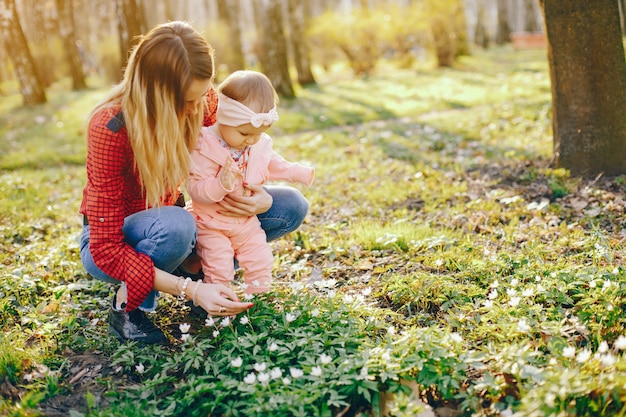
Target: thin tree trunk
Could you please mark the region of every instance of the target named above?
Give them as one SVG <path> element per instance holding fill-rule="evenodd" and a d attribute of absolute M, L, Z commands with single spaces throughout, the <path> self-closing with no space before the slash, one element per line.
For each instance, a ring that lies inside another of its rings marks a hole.
<path fill-rule="evenodd" d="M 131 50 L 138 41 L 138 36 L 146 32 L 146 20 L 142 0 L 116 0 L 116 10 L 118 21 L 118 34 L 121 58 L 121 62 L 125 64 Z"/>
<path fill-rule="evenodd" d="M 23 105 L 32 105 L 45 103 L 47 100 L 44 88 L 36 66 L 32 56 L 17 13 L 15 0 L 0 0 L 0 9 L 3 11 L 0 14 L 0 36 L 6 52 L 12 62 L 20 84 L 20 89 L 23 99 Z"/>
<path fill-rule="evenodd" d="M 497 45 L 503 45 L 511 42 L 511 28 L 509 23 L 508 12 L 508 0 L 497 0 L 497 8 L 498 22 L 496 36 L 495 40 Z"/>
<path fill-rule="evenodd" d="M 536 0 L 524 0 L 524 11 L 525 21 L 524 30 L 528 32 L 536 32 L 541 31 L 541 26 L 537 18 L 537 12 L 535 7 Z"/>
<path fill-rule="evenodd" d="M 626 106 L 626 66 L 620 26 L 618 5 L 615 1 L 599 0 L 541 0 L 548 43 L 548 58 L 552 87 L 554 148 L 555 160 L 558 166 L 569 169 L 573 175 L 592 176 L 602 173 L 609 175 L 621 175 L 626 173 L 626 118 L 623 113 Z"/>
<path fill-rule="evenodd" d="M 288 0 L 288 6 L 290 30 L 290 37 L 294 58 L 294 62 L 296 67 L 298 83 L 301 85 L 309 85 L 316 84 L 311 68 L 310 54 L 306 37 L 305 32 L 308 25 L 310 0 Z"/>
<path fill-rule="evenodd" d="M 282 14 L 281 0 L 260 0 L 253 2 L 255 12 L 254 14 L 260 41 L 257 46 L 257 54 L 262 70 L 272 83 L 279 96 L 286 98 L 293 98 L 295 95 L 289 73 L 287 51 L 287 43 L 284 31 L 284 26 Z"/>
<path fill-rule="evenodd" d="M 488 33 L 484 22 L 485 18 L 485 7 L 484 0 L 478 0 L 477 9 L 477 20 L 475 28 L 474 43 L 479 46 L 485 49 L 489 48 L 490 41 Z"/>
<path fill-rule="evenodd" d="M 230 49 L 227 60 L 230 71 L 245 69 L 246 65 L 243 49 L 241 25 L 240 0 L 217 0 L 219 18 L 227 25 L 229 33 L 229 49 Z"/>
<path fill-rule="evenodd" d="M 68 63 L 73 84 L 73 90 L 81 90 L 87 88 L 83 66 L 76 40 L 76 33 L 73 14 L 73 7 L 72 0 L 56 0 L 57 9 L 59 17 L 59 26 L 64 48 L 65 56 Z"/>

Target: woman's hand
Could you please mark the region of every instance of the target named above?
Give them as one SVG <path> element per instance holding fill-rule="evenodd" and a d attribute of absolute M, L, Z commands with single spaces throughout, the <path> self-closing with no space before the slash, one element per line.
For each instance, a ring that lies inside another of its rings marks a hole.
<path fill-rule="evenodd" d="M 232 289 L 222 284 L 215 284 L 200 282 L 189 283 L 189 293 L 193 295 L 194 301 L 206 311 L 210 316 L 227 316 L 236 315 L 252 307 L 253 303 L 244 302 L 240 302 L 239 299 Z M 193 288 L 198 285 L 198 288 Z"/>
<path fill-rule="evenodd" d="M 237 195 L 229 194 L 219 203 L 220 207 L 219 213 L 229 217 L 250 217 L 265 212 L 271 207 L 273 200 L 270 194 L 260 185 L 244 184 L 244 188 L 247 192 L 243 195 Z"/>

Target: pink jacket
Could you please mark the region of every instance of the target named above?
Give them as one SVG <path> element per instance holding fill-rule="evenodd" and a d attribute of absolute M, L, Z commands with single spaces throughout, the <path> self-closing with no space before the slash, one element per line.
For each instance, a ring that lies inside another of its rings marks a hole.
<path fill-rule="evenodd" d="M 192 199 L 191 208 L 194 214 L 206 218 L 216 218 L 229 223 L 241 223 L 246 219 L 223 216 L 218 213 L 219 206 L 215 203 L 220 201 L 229 193 L 243 193 L 243 182 L 250 184 L 263 184 L 269 180 L 283 180 L 289 182 L 298 182 L 308 186 L 312 184 L 314 177 L 314 169 L 297 163 L 288 162 L 272 149 L 272 138 L 264 133 L 258 143 L 251 146 L 246 177 L 230 189 L 225 189 L 220 182 L 219 173 L 226 160 L 230 155 L 229 151 L 220 144 L 218 136 L 208 128 L 202 128 L 196 147 L 191 155 L 192 163 L 190 177 L 186 185 L 186 189 Z M 238 170 L 237 164 L 232 164 L 232 169 Z"/>

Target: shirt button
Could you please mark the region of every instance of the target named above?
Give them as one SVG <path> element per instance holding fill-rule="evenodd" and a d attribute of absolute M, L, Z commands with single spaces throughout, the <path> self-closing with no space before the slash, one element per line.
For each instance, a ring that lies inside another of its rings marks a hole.
<path fill-rule="evenodd" d="M 100 218 L 99 220 L 100 222 L 104 222 L 106 220 L 104 218 Z"/>

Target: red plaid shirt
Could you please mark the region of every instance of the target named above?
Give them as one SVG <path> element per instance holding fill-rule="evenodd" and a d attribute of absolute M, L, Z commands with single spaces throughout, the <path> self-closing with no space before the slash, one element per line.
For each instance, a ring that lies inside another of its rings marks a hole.
<path fill-rule="evenodd" d="M 146 255 L 137 252 L 125 242 L 122 230 L 125 217 L 145 209 L 145 195 L 140 184 L 138 174 L 134 168 L 134 159 L 121 108 L 118 106 L 102 110 L 93 116 L 89 124 L 87 138 L 87 159 L 86 163 L 87 181 L 83 191 L 83 200 L 79 211 L 88 218 L 90 226 L 90 250 L 95 264 L 108 275 L 126 283 L 128 296 L 126 310 L 131 311 L 141 304 L 153 287 L 155 272 L 153 261 Z M 209 126 L 215 123 L 215 114 L 217 107 L 217 95 L 213 89 L 208 94 L 203 125 Z M 163 205 L 173 205 L 178 198 L 177 194 L 163 196 Z"/>

